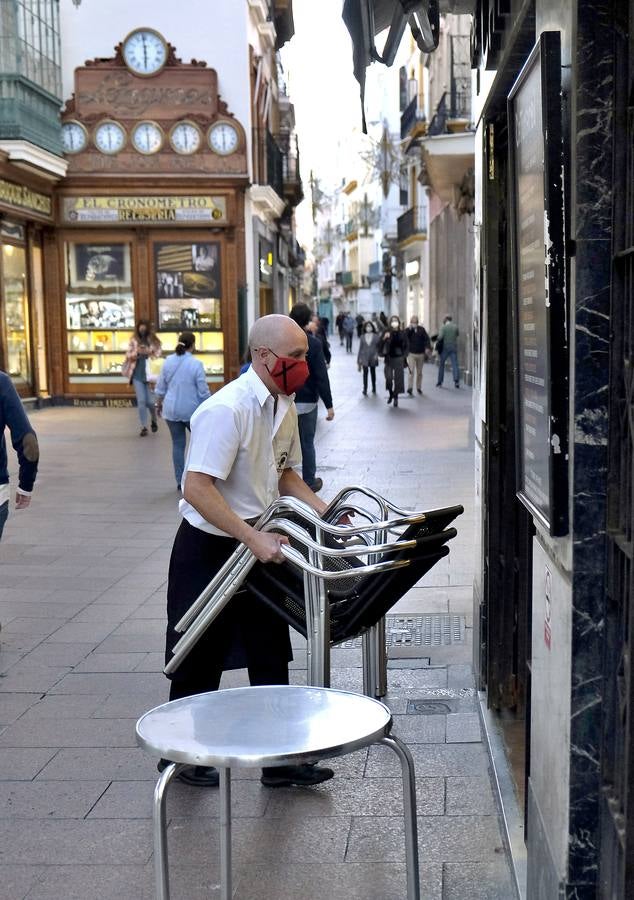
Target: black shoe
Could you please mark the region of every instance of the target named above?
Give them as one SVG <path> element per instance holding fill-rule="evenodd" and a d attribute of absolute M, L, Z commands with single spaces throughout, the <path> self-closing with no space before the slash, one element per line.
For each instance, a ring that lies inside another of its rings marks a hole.
<path fill-rule="evenodd" d="M 387 403 L 388 405 L 392 403 L 393 397 L 392 393 L 390 393 L 388 399 L 387 398 Z"/>
<path fill-rule="evenodd" d="M 151 429 L 152 433 L 156 433 L 158 430 L 158 425 L 156 420 L 152 420 L 151 425 Z"/>
<path fill-rule="evenodd" d="M 143 426 L 140 431 L 139 434 L 140 438 L 141 437 L 147 436 L 148 432 L 148 431 L 147 427 Z"/>
<path fill-rule="evenodd" d="M 176 776 L 176 780 L 192 786 L 211 787 L 218 787 L 219 783 L 219 773 L 214 767 L 196 766 L 189 766 L 184 769 Z M 171 764 L 170 760 L 161 759 L 157 765 L 158 772 L 163 772 L 165 768 Z"/>
<path fill-rule="evenodd" d="M 455 384 L 455 388 L 460 388 L 460 384 L 459 381 L 456 381 Z"/>
<path fill-rule="evenodd" d="M 362 392 L 363 396 L 367 396 L 367 390 L 363 390 Z"/>
<path fill-rule="evenodd" d="M 417 389 L 417 393 L 420 395 L 424 394 L 423 393 L 422 389 Z"/>
<path fill-rule="evenodd" d="M 413 391 L 412 389 L 408 389 L 407 392 L 409 396 L 413 396 Z"/>
<path fill-rule="evenodd" d="M 315 479 L 312 485 L 310 486 L 313 492 L 317 493 L 318 492 L 322 489 L 323 485 L 323 480 L 320 478 L 315 478 Z"/>
<path fill-rule="evenodd" d="M 375 395 L 376 395 L 376 390 L 374 387 L 372 390 L 372 394 Z"/>
<path fill-rule="evenodd" d="M 436 387 L 442 387 L 442 384 L 439 382 L 437 382 L 436 385 Z"/>
<path fill-rule="evenodd" d="M 396 395 L 395 394 L 393 403 L 394 407 L 398 407 L 398 395 Z"/>
<path fill-rule="evenodd" d="M 266 786 L 273 787 L 292 786 L 290 785 L 305 786 L 317 785 L 330 779 L 334 776 L 334 771 L 327 767 L 321 767 L 314 765 L 303 764 L 264 768 L 262 770 L 261 783 Z"/>

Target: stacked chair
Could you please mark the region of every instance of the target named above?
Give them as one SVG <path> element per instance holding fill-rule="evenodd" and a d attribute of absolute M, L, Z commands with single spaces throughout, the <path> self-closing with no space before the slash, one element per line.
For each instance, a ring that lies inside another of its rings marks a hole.
<path fill-rule="evenodd" d="M 337 495 L 321 518 L 306 504 L 292 497 L 280 497 L 270 505 L 254 527 L 287 535 L 291 543 L 282 546 L 285 563 L 262 565 L 245 545 L 240 545 L 179 622 L 176 629 L 184 633 L 164 671 L 167 675 L 176 670 L 193 646 L 235 594 L 245 588 L 266 603 L 307 639 L 307 681 L 310 686 L 330 687 L 330 647 L 362 635 L 363 689 L 366 696 L 381 697 L 387 693 L 386 613 L 441 559 L 449 554 L 448 542 L 458 533 L 449 524 L 464 511 L 462 506 L 416 512 L 402 510 L 366 487 L 348 487 Z M 338 524 L 343 520 L 353 524 Z"/>

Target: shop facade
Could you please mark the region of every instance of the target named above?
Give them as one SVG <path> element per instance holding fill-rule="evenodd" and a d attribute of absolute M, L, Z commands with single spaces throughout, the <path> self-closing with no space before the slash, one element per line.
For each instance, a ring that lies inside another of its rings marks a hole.
<path fill-rule="evenodd" d="M 52 394 L 70 401 L 115 401 L 131 397 L 131 390 L 121 375 L 124 354 L 139 319 L 150 320 L 167 354 L 174 350 L 179 331 L 191 330 L 212 391 L 239 371 L 239 287 L 245 283 L 244 193 L 248 184 L 247 145 L 244 129 L 219 97 L 217 73 L 200 63 L 183 64 L 164 36 L 149 29 L 139 29 L 124 37 L 111 60 L 101 59 L 75 70 L 75 90 L 62 115 L 62 132 L 69 168 L 55 195 L 55 230 L 45 245 L 46 283 L 49 313 Z"/>
<path fill-rule="evenodd" d="M 46 234 L 51 233 L 54 220 L 53 211 L 53 192 L 51 180 L 27 172 L 10 163 L 7 154 L 0 154 L 0 369 L 9 374 L 20 396 L 26 399 L 47 396 L 49 389 L 49 371 L 47 321 L 43 283 L 43 248 Z"/>

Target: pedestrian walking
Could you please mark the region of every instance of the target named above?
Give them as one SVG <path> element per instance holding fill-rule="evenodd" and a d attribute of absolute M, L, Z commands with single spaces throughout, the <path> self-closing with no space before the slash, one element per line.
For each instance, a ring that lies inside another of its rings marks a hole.
<path fill-rule="evenodd" d="M 346 352 L 348 353 L 352 353 L 352 349 L 353 337 L 355 329 L 355 321 L 349 312 L 345 316 L 343 322 L 343 330 L 345 338 Z"/>
<path fill-rule="evenodd" d="M 302 479 L 316 494 L 323 486 L 323 480 L 316 476 L 316 455 L 314 443 L 318 414 L 318 404 L 320 397 L 327 411 L 326 420 L 331 422 L 334 417 L 334 410 L 326 362 L 321 341 L 311 332 L 312 312 L 306 304 L 300 303 L 293 306 L 289 314 L 291 319 L 307 333 L 308 349 L 306 359 L 310 375 L 303 386 L 299 388 L 295 396 L 302 456 Z"/>
<path fill-rule="evenodd" d="M 327 327 L 323 324 L 325 320 L 313 313 L 311 320 L 311 331 L 321 342 L 324 355 L 327 366 L 330 366 L 332 356 L 327 335 Z"/>
<path fill-rule="evenodd" d="M 389 406 L 392 402 L 397 408 L 399 394 L 404 392 L 404 369 L 407 361 L 408 349 L 407 336 L 401 328 L 399 316 L 391 316 L 389 324 L 389 328 L 383 335 L 381 350 L 385 363 L 386 388 L 389 394 L 387 402 Z"/>
<path fill-rule="evenodd" d="M 460 383 L 459 379 L 460 375 L 457 357 L 457 341 L 459 330 L 453 321 L 451 315 L 446 315 L 439 331 L 435 349 L 439 356 L 439 367 L 438 372 L 437 387 L 442 387 L 444 379 L 445 365 L 448 358 L 451 361 L 454 384 L 456 388 L 460 388 Z"/>
<path fill-rule="evenodd" d="M 355 318 L 357 337 L 360 338 L 363 333 L 364 319 L 363 315 L 357 314 Z"/>
<path fill-rule="evenodd" d="M 386 312 L 382 311 L 379 314 L 379 319 L 380 325 L 383 329 L 387 329 L 389 327 L 389 323 L 385 313 Z"/>
<path fill-rule="evenodd" d="M 186 331 L 179 335 L 174 353 L 165 360 L 155 390 L 157 415 L 163 417 L 170 432 L 172 443 L 172 458 L 177 487 L 180 491 L 184 466 L 186 442 L 192 416 L 196 409 L 210 394 L 202 362 L 194 358 L 195 336 L 192 332 Z"/>
<path fill-rule="evenodd" d="M 415 375 L 417 393 L 422 395 L 423 366 L 431 351 L 431 340 L 425 328 L 419 324 L 418 316 L 411 316 L 410 324 L 406 331 L 409 350 L 407 360 L 408 370 L 408 395 L 413 396 L 414 379 Z"/>
<path fill-rule="evenodd" d="M 154 434 L 158 428 L 153 391 L 152 389 L 158 376 L 155 377 L 150 367 L 150 360 L 160 359 L 162 352 L 161 342 L 151 329 L 151 323 L 146 319 L 140 319 L 136 327 L 135 332 L 129 343 L 121 373 L 127 378 L 134 388 L 137 401 L 137 407 L 140 424 L 140 438 L 148 435 L 147 423 L 149 411 L 151 422 L 151 429 Z"/>
<path fill-rule="evenodd" d="M 260 562 L 273 565 L 284 561 L 280 546 L 289 542 L 287 536 L 255 530 L 252 525 L 274 499 L 284 494 L 302 500 L 321 515 L 327 507 L 292 469 L 301 462 L 297 414 L 292 397 L 308 377 L 306 333 L 288 316 L 270 314 L 256 321 L 248 338 L 253 362 L 245 374 L 227 384 L 198 407 L 191 420 L 191 436 L 179 510 L 183 518 L 174 541 L 169 570 L 167 604 L 166 660 L 171 659 L 173 646 L 180 636 L 174 626 L 241 542 L 249 548 Z M 292 658 L 288 625 L 262 601 L 246 592 L 230 601 L 171 677 L 170 700 L 218 689 L 222 671 L 247 666 L 251 685 L 288 684 L 288 663 Z M 333 776 L 332 769 L 308 765 L 290 765 L 263 770 L 262 781 L 268 786 L 317 784 Z M 211 767 L 198 766 L 183 768 L 177 777 L 191 785 L 217 786 L 219 773 Z M 170 763 L 164 759 L 158 764 L 161 771 Z"/>
<path fill-rule="evenodd" d="M 376 395 L 376 371 L 379 361 L 379 350 L 381 339 L 376 330 L 372 322 L 369 321 L 364 324 L 364 332 L 361 336 L 357 359 L 359 371 L 363 371 L 363 395 L 367 397 L 368 387 L 368 372 L 370 375 L 372 393 Z"/>
<path fill-rule="evenodd" d="M 337 314 L 335 321 L 335 326 L 337 330 L 339 336 L 340 342 L 340 346 L 344 346 L 344 334 L 343 323 L 346 315 L 342 311 Z"/>
<path fill-rule="evenodd" d="M 9 428 L 12 445 L 17 455 L 18 463 L 18 485 L 15 498 L 15 510 L 24 510 L 30 505 L 32 493 L 37 473 L 39 460 L 39 448 L 36 434 L 30 423 L 18 394 L 9 375 L 0 370 L 0 539 L 9 514 L 10 494 L 7 448 L 4 429 Z"/>

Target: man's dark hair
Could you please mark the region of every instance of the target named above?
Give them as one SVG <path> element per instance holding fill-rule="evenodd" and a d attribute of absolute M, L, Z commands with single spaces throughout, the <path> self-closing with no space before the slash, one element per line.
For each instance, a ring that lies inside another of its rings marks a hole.
<path fill-rule="evenodd" d="M 311 321 L 313 313 L 309 306 L 304 303 L 297 303 L 290 309 L 289 316 L 303 329 L 305 329 Z"/>

